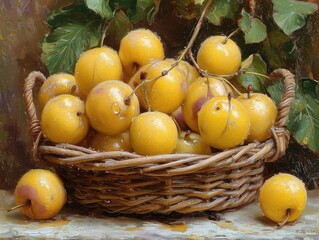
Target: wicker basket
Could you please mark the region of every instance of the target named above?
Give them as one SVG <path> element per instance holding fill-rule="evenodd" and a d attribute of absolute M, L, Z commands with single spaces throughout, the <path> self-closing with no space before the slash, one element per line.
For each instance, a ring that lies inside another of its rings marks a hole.
<path fill-rule="evenodd" d="M 208 155 L 180 154 L 174 154 L 151 156 L 142 156 L 128 152 L 98 152 L 91 149 L 69 144 L 54 144 L 45 139 L 41 133 L 41 128 L 37 115 L 33 97 L 34 86 L 37 81 L 43 83 L 46 79 L 41 72 L 33 72 L 25 79 L 24 94 L 30 133 L 33 138 L 33 153 L 34 159 L 43 162 L 47 165 L 52 164 L 63 179 L 68 193 L 69 203 L 75 204 L 92 212 L 105 213 L 143 214 L 152 213 L 168 214 L 174 212 L 182 214 L 206 211 L 206 210 L 219 211 L 237 208 L 247 204 L 255 199 L 263 182 L 264 162 L 276 160 L 284 154 L 289 141 L 289 135 L 285 128 L 290 108 L 294 98 L 295 90 L 294 76 L 286 69 L 278 69 L 269 76 L 274 79 L 283 78 L 285 87 L 282 100 L 278 108 L 278 114 L 275 125 L 272 129 L 272 138 L 262 143 L 256 142 Z"/>

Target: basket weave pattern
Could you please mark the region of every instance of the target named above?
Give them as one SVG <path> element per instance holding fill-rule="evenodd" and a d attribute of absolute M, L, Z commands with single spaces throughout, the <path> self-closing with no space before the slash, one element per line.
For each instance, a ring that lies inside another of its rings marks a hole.
<path fill-rule="evenodd" d="M 168 214 L 173 212 L 184 213 L 190 213 L 208 210 L 219 211 L 241 207 L 254 200 L 263 181 L 264 162 L 276 160 L 285 153 L 289 140 L 289 135 L 285 128 L 290 108 L 294 98 L 295 90 L 294 76 L 286 69 L 277 69 L 269 76 L 274 79 L 283 78 L 285 87 L 282 100 L 278 107 L 278 115 L 272 131 L 272 137 L 263 143 L 255 142 L 220 152 L 216 152 L 209 155 L 181 154 L 172 154 L 152 156 L 141 156 L 134 153 L 124 152 L 98 152 L 94 150 L 70 144 L 55 144 L 50 142 L 43 137 L 34 102 L 33 93 L 36 82 L 43 83 L 46 79 L 42 73 L 33 71 L 25 80 L 24 95 L 30 133 L 33 139 L 33 153 L 34 159 L 54 166 L 64 181 L 68 194 L 69 202 L 96 212 L 145 214 L 150 213 Z"/>

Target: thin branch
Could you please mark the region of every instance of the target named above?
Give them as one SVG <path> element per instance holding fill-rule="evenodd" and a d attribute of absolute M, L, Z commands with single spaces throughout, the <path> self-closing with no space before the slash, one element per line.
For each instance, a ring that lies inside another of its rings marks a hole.
<path fill-rule="evenodd" d="M 212 0 L 208 0 L 205 6 L 197 23 L 194 29 L 194 31 L 189 42 L 188 43 L 186 47 L 182 52 L 177 60 L 178 63 L 177 64 L 184 58 L 188 51 L 189 50 L 190 50 L 193 45 L 200 30 L 205 16 L 208 9 L 212 2 Z"/>
<path fill-rule="evenodd" d="M 107 20 L 105 23 L 104 27 L 102 31 L 102 36 L 100 42 L 100 47 L 103 47 L 104 41 L 106 36 L 106 32 L 107 32 L 110 21 L 111 20 Z"/>
<path fill-rule="evenodd" d="M 131 98 L 133 94 L 135 94 L 138 89 L 143 86 L 147 84 L 148 83 L 155 81 L 162 77 L 167 75 L 172 69 L 176 67 L 175 63 L 167 70 L 162 71 L 161 75 L 158 76 L 152 79 L 147 79 L 143 80 L 137 85 L 133 91 L 127 98 Z"/>
<path fill-rule="evenodd" d="M 129 99 L 131 98 L 133 94 L 135 94 L 138 89 L 148 83 L 155 81 L 164 76 L 165 76 L 181 62 L 184 58 L 188 51 L 189 50 L 190 50 L 193 45 L 196 38 L 200 30 L 205 16 L 208 9 L 212 2 L 212 0 L 208 0 L 205 6 L 197 23 L 194 29 L 194 31 L 189 42 L 188 43 L 186 47 L 181 53 L 177 60 L 173 63 L 169 69 L 162 71 L 161 75 L 158 76 L 152 79 L 141 81 L 133 91 L 127 98 Z"/>
<path fill-rule="evenodd" d="M 102 47 L 106 36 L 107 31 L 109 27 L 110 22 L 112 21 L 116 13 L 119 9 L 115 9 L 113 12 L 113 16 L 105 21 L 104 28 L 103 26 L 102 34 L 99 46 Z"/>
<path fill-rule="evenodd" d="M 269 79 L 271 78 L 266 75 L 260 73 L 247 71 L 243 71 L 244 74 L 250 74 L 255 75 Z"/>
<path fill-rule="evenodd" d="M 228 40 L 240 30 L 240 28 L 235 29 L 233 32 L 232 32 L 223 40 L 222 44 L 226 44 Z"/>

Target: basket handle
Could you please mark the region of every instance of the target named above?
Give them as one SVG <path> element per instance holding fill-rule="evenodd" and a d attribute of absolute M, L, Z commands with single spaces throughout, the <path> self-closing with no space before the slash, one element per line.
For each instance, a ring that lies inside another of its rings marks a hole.
<path fill-rule="evenodd" d="M 280 78 L 284 78 L 284 90 L 281 101 L 278 106 L 278 112 L 276 120 L 274 126 L 278 128 L 282 128 L 285 127 L 287 122 L 291 106 L 294 100 L 295 94 L 295 81 L 294 76 L 289 70 L 285 69 L 277 69 L 272 72 L 269 76 L 272 80 L 275 80 Z"/>
<path fill-rule="evenodd" d="M 41 127 L 40 122 L 38 119 L 36 109 L 34 102 L 33 89 L 35 85 L 36 81 L 40 81 L 42 85 L 46 78 L 41 72 L 37 71 L 32 71 L 25 80 L 23 90 L 23 94 L 25 102 L 26 111 L 28 122 L 29 129 L 30 133 L 34 140 L 37 138 L 41 131 Z"/>
<path fill-rule="evenodd" d="M 289 143 L 290 136 L 285 128 L 289 115 L 290 109 L 294 100 L 295 94 L 295 81 L 294 76 L 289 70 L 285 69 L 277 69 L 272 72 L 269 76 L 272 80 L 280 79 L 284 78 L 284 89 L 281 101 L 278 106 L 278 111 L 276 119 L 274 126 L 271 130 L 276 146 L 276 153 L 270 158 L 265 160 L 268 162 L 272 162 L 284 155 Z"/>

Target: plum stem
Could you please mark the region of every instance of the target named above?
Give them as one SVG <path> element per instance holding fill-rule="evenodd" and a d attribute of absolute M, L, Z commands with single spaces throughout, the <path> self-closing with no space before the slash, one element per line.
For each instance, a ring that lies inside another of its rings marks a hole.
<path fill-rule="evenodd" d="M 114 17 L 114 16 L 118 9 L 116 9 L 113 13 L 113 17 L 110 18 L 106 20 L 102 31 L 102 34 L 99 46 L 102 47 L 103 47 L 103 45 L 106 35 L 106 33 L 109 27 L 109 25 L 111 21 Z"/>
<path fill-rule="evenodd" d="M 215 77 L 215 75 L 212 75 L 207 72 L 207 70 L 204 70 L 200 68 L 198 64 L 194 58 L 193 54 L 191 50 L 190 51 L 189 49 L 188 54 L 190 58 L 190 59 L 197 70 L 202 76 L 207 77 L 212 76 L 210 77 Z"/>
<path fill-rule="evenodd" d="M 238 28 L 236 29 L 227 36 L 222 42 L 222 44 L 226 44 L 228 40 L 229 39 L 234 35 L 241 29 Z"/>
<path fill-rule="evenodd" d="M 192 141 L 192 138 L 191 140 L 190 136 L 192 132 L 189 130 L 188 129 L 185 133 L 185 135 L 184 140 L 188 141 Z"/>
<path fill-rule="evenodd" d="M 178 122 L 175 118 L 176 117 L 174 117 L 171 115 L 170 114 L 171 119 L 172 119 L 176 126 L 179 134 L 180 133 L 182 132 L 182 130 Z"/>
<path fill-rule="evenodd" d="M 243 71 L 244 74 L 250 74 L 255 75 L 266 78 L 270 80 L 270 79 L 271 78 L 266 75 L 260 73 L 248 71 Z"/>
<path fill-rule="evenodd" d="M 226 124 L 224 129 L 223 130 L 221 135 L 222 135 L 226 132 L 228 125 L 229 127 L 230 122 L 231 106 L 231 101 L 232 97 L 231 93 L 228 93 L 228 97 L 227 95 L 228 101 L 228 112 Z"/>
<path fill-rule="evenodd" d="M 70 94 L 74 94 L 75 93 L 77 88 L 76 85 L 73 85 L 70 90 Z"/>
<path fill-rule="evenodd" d="M 177 65 L 175 62 L 169 69 L 165 70 L 162 71 L 160 75 L 152 79 L 145 79 L 147 76 L 147 72 L 141 72 L 140 77 L 140 78 L 142 81 L 135 87 L 133 91 L 128 97 L 129 98 L 130 98 L 134 95 L 132 94 L 136 94 L 136 92 L 140 87 L 144 86 L 148 83 L 154 82 L 160 78 L 167 75 L 171 70 L 177 66 Z M 146 102 L 148 106 L 148 110 L 150 108 L 148 103 L 147 103 L 147 99 L 148 100 L 146 96 L 147 96 L 147 92 L 145 88 L 144 89 L 144 95 L 146 99 L 145 100 Z"/>
<path fill-rule="evenodd" d="M 7 208 L 7 212 L 9 212 L 13 211 L 17 209 L 19 209 L 23 207 L 31 205 L 31 201 L 29 200 L 26 201 L 26 202 L 12 207 L 8 209 Z"/>
<path fill-rule="evenodd" d="M 284 220 L 281 222 L 277 223 L 277 226 L 280 228 L 286 224 L 291 214 L 291 210 L 289 209 L 286 210 L 286 215 Z"/>
<path fill-rule="evenodd" d="M 143 70 L 140 74 L 140 80 L 145 80 L 147 76 L 148 73 L 144 71 Z"/>
<path fill-rule="evenodd" d="M 124 103 L 127 107 L 128 106 L 131 104 L 131 99 L 129 95 L 128 97 L 124 99 Z"/>
<path fill-rule="evenodd" d="M 107 20 L 105 23 L 104 27 L 102 31 L 102 34 L 100 42 L 100 47 L 103 47 L 104 41 L 106 36 L 106 32 L 107 32 L 110 21 L 111 20 Z"/>
<path fill-rule="evenodd" d="M 205 82 L 207 86 L 206 99 L 209 100 L 209 94 L 210 90 L 209 77 L 207 76 L 205 77 L 206 81 Z"/>
<path fill-rule="evenodd" d="M 151 111 L 151 107 L 149 101 L 147 93 L 147 89 L 146 89 L 145 85 L 143 85 L 144 99 L 147 107 L 147 111 L 150 112 Z"/>
<path fill-rule="evenodd" d="M 247 96 L 249 100 L 251 97 L 252 91 L 253 93 L 253 89 L 252 85 L 248 85 L 247 90 Z"/>

